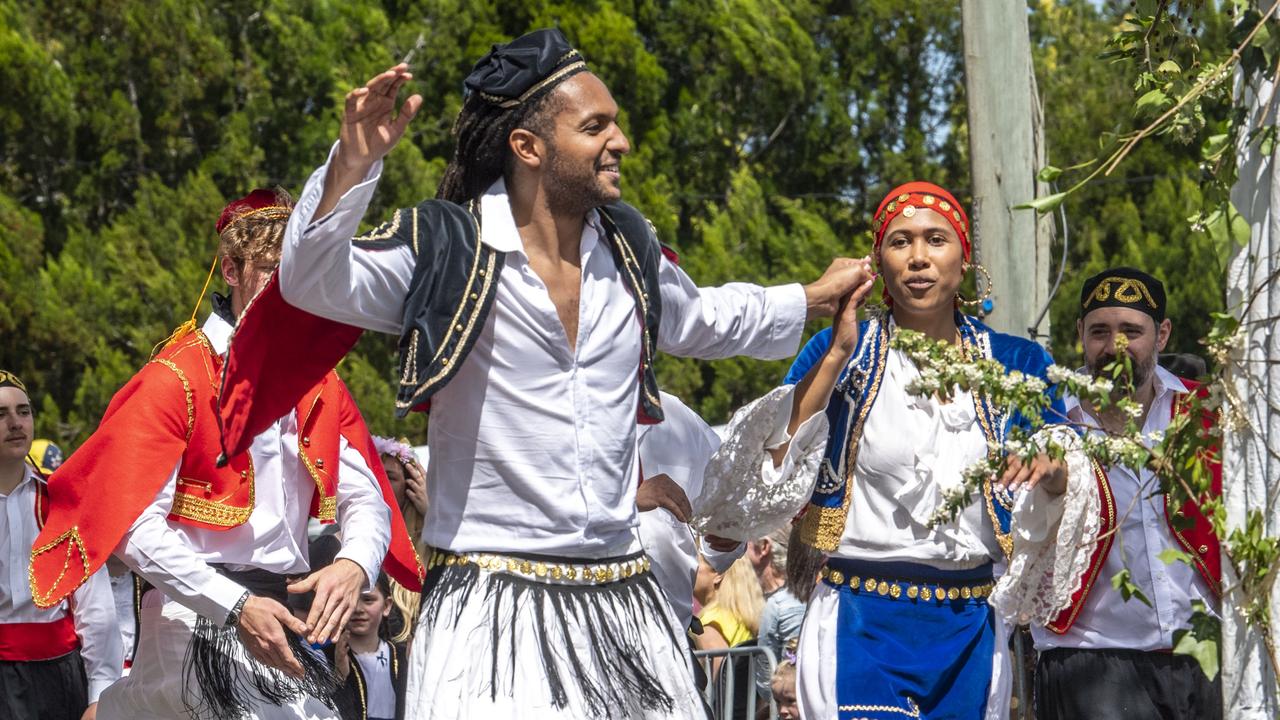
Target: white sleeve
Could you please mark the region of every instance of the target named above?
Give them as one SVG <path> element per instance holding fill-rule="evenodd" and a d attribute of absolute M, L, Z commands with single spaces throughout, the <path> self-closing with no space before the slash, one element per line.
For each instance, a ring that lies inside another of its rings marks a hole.
<path fill-rule="evenodd" d="M 122 636 L 119 630 L 113 596 L 107 571 L 104 566 L 94 573 L 87 582 L 75 591 L 71 604 L 74 627 L 81 644 L 81 653 L 88 683 L 88 700 L 90 704 L 97 702 L 101 692 L 121 677 L 124 653 Z"/>
<path fill-rule="evenodd" d="M 707 464 L 700 501 L 702 512 L 690 523 L 697 531 L 739 541 L 748 541 L 759 537 L 791 520 L 811 496 L 826 446 L 828 423 L 826 413 L 821 411 L 804 420 L 791 437 L 787 433 L 796 386 L 784 384 L 736 412 L 730 421 L 723 442 Z M 768 451 L 790 441 L 783 463 L 776 467 Z"/>
<path fill-rule="evenodd" d="M 1054 435 L 1054 440 L 1065 448 L 1068 468 L 1067 489 L 1063 495 L 1053 496 L 1039 486 L 1017 494 L 1012 514 L 1013 551 L 1007 571 L 999 580 L 988 602 L 1006 619 L 1017 624 L 1046 625 L 1070 604 L 1071 598 L 1080 587 L 1096 549 L 1102 523 L 1100 494 L 1092 463 L 1082 450 L 1079 437 L 1067 426 L 1052 426 L 1040 431 Z"/>
<path fill-rule="evenodd" d="M 415 263 L 411 250 L 403 244 L 383 250 L 360 249 L 351 244 L 381 176 L 381 160 L 375 163 L 363 181 L 344 194 L 333 210 L 323 218 L 312 218 L 323 194 L 328 167 L 338 147 L 336 142 L 325 165 L 314 172 L 306 183 L 286 228 L 279 271 L 281 294 L 287 302 L 310 313 L 366 329 L 399 335 L 401 329 L 403 304 L 409 290 Z M 413 213 L 412 209 L 399 212 Z"/>
<path fill-rule="evenodd" d="M 169 525 L 167 517 L 172 508 L 178 469 L 176 465 L 166 484 L 124 535 L 114 554 L 124 563 L 170 598 L 219 625 L 224 624 L 228 615 L 247 589 L 216 571 L 188 545 L 184 537 Z"/>
<path fill-rule="evenodd" d="M 375 477 L 364 461 L 364 457 L 341 438 L 337 517 L 342 530 L 342 547 L 335 558 L 346 558 L 356 563 L 364 570 L 367 578 L 366 590 L 372 588 L 376 581 L 390 542 L 391 513 L 380 491 Z"/>
<path fill-rule="evenodd" d="M 807 312 L 807 304 L 802 286 L 794 284 L 766 288 L 746 283 L 733 283 L 713 288 L 700 288 L 677 266 L 664 257 L 660 261 L 659 276 L 662 310 L 657 348 L 672 355 L 709 359 L 746 355 L 762 359 L 780 359 L 792 356 L 798 348 Z"/>

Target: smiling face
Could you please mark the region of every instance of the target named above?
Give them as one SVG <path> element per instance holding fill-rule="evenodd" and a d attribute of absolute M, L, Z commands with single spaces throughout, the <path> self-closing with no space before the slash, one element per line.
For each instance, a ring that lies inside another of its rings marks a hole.
<path fill-rule="evenodd" d="M 554 115 L 547 129 L 542 133 L 545 146 L 545 162 L 542 167 L 544 185 L 552 212 L 568 214 L 584 213 L 588 210 L 619 199 L 621 195 L 620 166 L 622 156 L 630 152 L 630 144 L 625 134 L 617 124 L 618 108 L 606 86 L 595 75 L 583 72 L 567 80 L 553 91 L 557 97 L 550 98 Z"/>
<path fill-rule="evenodd" d="M 7 461 L 20 461 L 28 455 L 32 444 L 34 433 L 33 427 L 34 423 L 30 400 L 26 392 L 16 387 L 0 387 L 0 459 Z"/>
<path fill-rule="evenodd" d="M 1095 376 L 1102 376 L 1107 367 L 1117 359 L 1116 338 L 1123 334 L 1127 341 L 1126 351 L 1132 360 L 1133 375 L 1131 379 L 1134 390 L 1141 393 L 1152 380 L 1159 354 L 1166 347 L 1171 331 L 1171 322 L 1166 318 L 1158 326 L 1151 316 L 1141 311 L 1123 307 L 1102 307 L 1089 312 L 1078 322 L 1078 331 L 1087 366 Z M 1118 384 L 1117 391 L 1122 389 Z"/>
<path fill-rule="evenodd" d="M 964 274 L 964 252 L 962 243 L 954 228 L 941 216 L 932 210 L 918 209 L 909 218 L 905 212 L 893 219 L 886 229 L 880 249 L 879 263 L 887 291 L 893 301 L 895 310 L 921 316 L 941 313 L 949 316 L 953 312 L 955 299 Z"/>

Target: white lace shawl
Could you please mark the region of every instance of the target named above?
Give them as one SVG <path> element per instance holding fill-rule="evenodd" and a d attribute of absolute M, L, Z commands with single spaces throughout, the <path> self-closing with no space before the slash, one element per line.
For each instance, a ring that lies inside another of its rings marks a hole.
<path fill-rule="evenodd" d="M 1091 462 L 1083 452 L 1078 436 L 1068 428 L 1059 426 L 1044 430 L 1054 434 L 1057 442 L 1067 448 L 1068 479 L 1067 490 L 1062 496 L 1053 497 L 1040 488 L 1018 494 L 1013 513 L 1013 552 L 1007 571 L 999 580 L 989 602 L 1006 620 L 1020 624 L 1046 625 L 1068 607 L 1072 597 L 1081 587 L 1099 538 L 1101 523 L 1101 501 Z"/>
<path fill-rule="evenodd" d="M 791 439 L 786 434 L 794 396 L 794 386 L 786 385 L 774 389 L 736 412 L 727 427 L 724 442 L 707 464 L 698 512 L 690 524 L 696 531 L 743 542 L 757 539 L 790 521 L 811 497 L 828 436 L 828 422 L 824 412 L 820 412 L 803 422 Z M 775 468 L 767 449 L 777 447 L 789 439 L 791 443 L 782 465 Z"/>

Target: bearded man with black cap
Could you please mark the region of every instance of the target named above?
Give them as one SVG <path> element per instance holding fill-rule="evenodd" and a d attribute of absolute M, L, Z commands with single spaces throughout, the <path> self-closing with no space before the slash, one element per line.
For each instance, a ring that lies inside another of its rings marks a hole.
<path fill-rule="evenodd" d="M 1174 632 L 1190 625 L 1194 604 L 1201 603 L 1216 615 L 1220 590 L 1220 549 L 1211 525 L 1195 502 L 1172 508 L 1151 471 L 1135 472 L 1117 464 L 1098 474 L 1102 513 L 1099 541 L 1069 606 L 1044 627 L 1031 627 L 1040 657 L 1036 673 L 1036 715 L 1042 720 L 1062 720 L 1086 717 L 1103 720 L 1202 720 L 1222 717 L 1220 680 L 1210 681 L 1193 657 L 1172 654 Z M 1088 370 L 1099 377 L 1118 357 L 1117 337 L 1124 336 L 1132 370 L 1129 382 L 1116 383 L 1116 393 L 1126 393 L 1141 406 L 1143 443 L 1153 444 L 1183 407 L 1188 394 L 1197 391 L 1197 383 L 1178 377 L 1156 364 L 1172 333 L 1163 283 L 1146 273 L 1126 266 L 1106 270 L 1086 280 L 1081 291 L 1078 331 Z M 1122 431 L 1127 421 L 1119 407 L 1096 408 L 1086 400 L 1067 397 L 1066 408 L 1072 423 L 1116 433 Z M 1109 580 L 1124 570 L 1149 602 L 1125 599 Z M 1160 556 L 1170 549 L 1184 552 L 1191 559 L 1166 562 Z M 1220 466 L 1213 464 L 1213 492 L 1220 493 Z"/>
<path fill-rule="evenodd" d="M 865 263 L 841 259 L 810 286 L 698 288 L 666 254 L 643 214 L 620 201 L 621 160 L 631 150 L 610 91 L 557 30 L 539 30 L 492 49 L 465 80 L 465 101 L 455 125 L 456 150 L 436 197 L 401 211 L 373 232 L 352 240 L 380 176 L 382 159 L 398 142 L 423 99 L 412 95 L 396 113 L 397 93 L 411 77 L 406 64 L 394 67 L 348 94 L 339 142 L 305 187 L 287 234 L 279 276 L 249 312 L 232 346 L 223 403 L 226 448 L 232 453 L 313 375 L 333 367 L 364 328 L 401 336 L 397 412 L 431 409 L 428 513 L 422 538 L 432 553 L 419 628 L 410 655 L 408 717 L 693 717 L 702 714 L 684 640 L 636 539 L 637 479 L 636 423 L 661 422 L 662 411 L 653 363 L 657 350 L 693 357 L 787 357 L 796 350 L 806 317 L 833 313 L 840 300 L 871 275 Z"/>
<path fill-rule="evenodd" d="M 333 698 L 338 683 L 332 672 L 306 645 L 338 638 L 363 589 L 372 587 L 382 567 L 407 586 L 419 587 L 422 571 L 363 418 L 336 372 L 317 378 L 296 405 L 278 414 L 246 448 L 220 467 L 217 403 L 224 352 L 238 320 L 274 270 L 292 203 L 285 193 L 261 188 L 227 205 L 217 219 L 218 262 L 230 296 L 214 295 L 213 312 L 198 330 L 191 318 L 112 399 L 96 432 L 48 479 L 48 517 L 32 551 L 31 594 L 39 608 L 57 604 L 114 554 L 151 586 L 141 595 L 137 646 L 129 676 L 103 692 L 99 708 L 101 720 L 156 718 L 338 718 Z M 335 561 L 310 573 L 307 550 L 308 520 L 341 526 L 343 543 Z M 289 594 L 315 591 L 307 620 L 293 617 L 284 604 Z"/>

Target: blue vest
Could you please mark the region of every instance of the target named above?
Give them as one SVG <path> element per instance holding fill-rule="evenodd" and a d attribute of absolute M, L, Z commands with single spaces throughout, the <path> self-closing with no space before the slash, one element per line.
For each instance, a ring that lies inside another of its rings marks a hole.
<path fill-rule="evenodd" d="M 850 360 L 841 373 L 826 409 L 830 431 L 825 455 L 810 502 L 800 522 L 801 539 L 826 553 L 836 550 L 845 529 L 851 497 L 851 478 L 865 421 L 876 399 L 884 373 L 890 338 L 890 322 L 886 314 L 876 313 L 860 323 L 859 342 Z M 1053 360 L 1042 347 L 1032 341 L 994 331 L 972 317 L 957 312 L 956 321 L 964 346 L 978 349 L 984 357 L 999 361 L 1009 373 L 1015 370 L 1047 380 L 1046 371 Z M 994 406 L 986 395 L 975 391 L 974 399 L 978 420 L 990 445 L 1002 443 L 1009 428 L 1016 424 L 1025 428 L 1030 424 L 1021 414 Z M 990 480 L 984 484 L 982 500 L 992 521 L 997 537 L 1007 557 L 1013 549 L 1010 528 L 1012 497 L 1006 491 L 994 489 Z M 801 351 L 785 379 L 784 384 L 797 384 L 829 349 L 831 340 L 830 328 L 818 332 Z M 1054 399 L 1054 409 L 1066 416 L 1061 400 Z M 1046 391 L 1051 397 L 1056 388 L 1049 386 Z"/>

